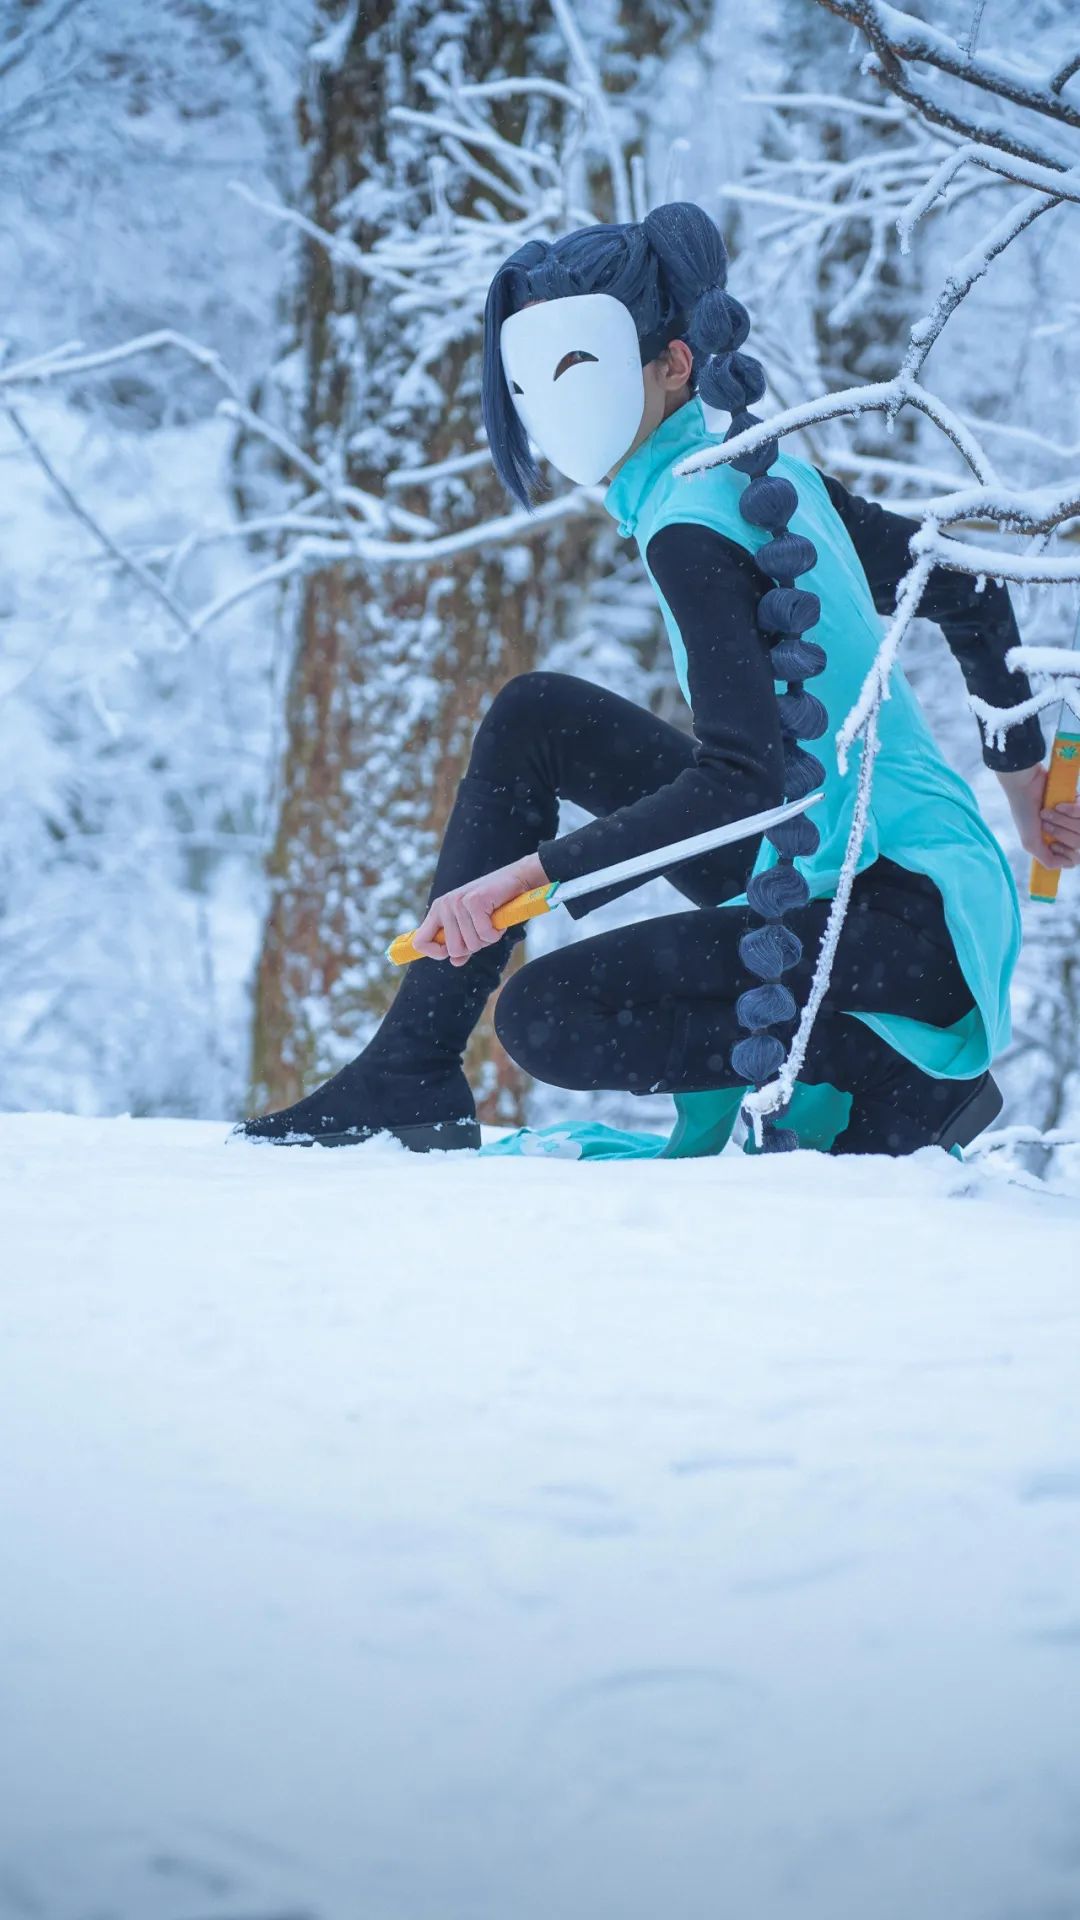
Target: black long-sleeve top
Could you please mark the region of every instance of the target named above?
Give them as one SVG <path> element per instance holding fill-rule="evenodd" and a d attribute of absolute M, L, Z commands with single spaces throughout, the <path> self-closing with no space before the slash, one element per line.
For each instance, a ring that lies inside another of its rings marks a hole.
<path fill-rule="evenodd" d="M 708 526 L 687 522 L 664 525 L 649 541 L 645 558 L 684 639 L 695 742 L 693 763 L 668 784 L 613 813 L 541 845 L 538 853 L 547 876 L 561 882 L 775 805 L 783 799 L 783 751 L 769 650 L 755 619 L 760 596 L 773 584 L 747 549 Z M 975 576 L 938 566 L 930 572 L 918 611 L 940 627 L 961 668 L 968 690 L 996 706 L 1014 705 L 1031 696 L 1026 675 L 1008 670 L 1004 655 L 1020 639 L 1008 590 L 989 581 L 979 592 Z M 832 501 L 843 520 L 864 569 L 877 611 L 893 612 L 899 583 L 910 567 L 909 542 L 920 523 L 853 494 L 831 475 L 821 474 Z M 1025 768 L 1042 760 L 1045 740 L 1035 718 L 1010 730 L 1003 749 L 993 748 L 982 734 L 985 764 L 998 771 Z M 733 893 L 742 891 L 752 849 L 745 841 L 709 857 L 730 862 Z"/>

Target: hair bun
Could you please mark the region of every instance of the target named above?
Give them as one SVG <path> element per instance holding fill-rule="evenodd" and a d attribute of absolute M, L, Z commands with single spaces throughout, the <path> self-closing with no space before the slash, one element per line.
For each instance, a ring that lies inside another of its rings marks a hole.
<path fill-rule="evenodd" d="M 707 289 L 724 286 L 727 274 L 728 256 L 723 237 L 715 223 L 703 209 L 692 202 L 676 201 L 651 209 L 641 223 L 642 231 L 660 262 L 675 305 L 681 309 L 690 309 Z"/>

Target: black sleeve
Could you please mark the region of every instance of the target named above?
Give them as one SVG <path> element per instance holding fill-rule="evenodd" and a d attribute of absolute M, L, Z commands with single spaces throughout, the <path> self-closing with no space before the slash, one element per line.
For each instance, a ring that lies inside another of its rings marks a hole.
<path fill-rule="evenodd" d="M 784 786 L 783 745 L 769 653 L 755 618 L 762 593 L 771 585 L 745 550 L 707 526 L 688 522 L 667 525 L 654 534 L 646 549 L 647 564 L 677 624 L 685 646 L 696 747 L 693 762 L 668 785 L 573 832 L 542 843 L 537 851 L 548 877 L 564 881 L 782 803 Z M 725 865 L 731 882 L 718 898 L 742 893 L 760 845 L 760 834 L 706 856 L 721 886 Z M 608 892 L 575 902 L 569 911 L 583 913 L 612 896 Z"/>
<path fill-rule="evenodd" d="M 1019 643 L 1020 636 L 1007 588 L 988 580 L 980 592 L 974 575 L 937 565 L 930 573 L 919 607 L 920 615 L 938 624 L 961 668 L 968 691 L 997 707 L 1014 706 L 1030 697 L 1032 689 L 1024 673 L 1010 671 L 1004 661 L 1009 648 Z M 821 476 L 863 565 L 878 612 L 894 612 L 898 584 L 911 565 L 909 542 L 921 523 L 848 491 L 840 481 L 822 471 Z M 981 721 L 984 763 L 996 771 L 1020 770 L 1041 761 L 1046 746 L 1039 722 L 1035 716 L 1008 731 L 1003 750 L 989 746 Z"/>

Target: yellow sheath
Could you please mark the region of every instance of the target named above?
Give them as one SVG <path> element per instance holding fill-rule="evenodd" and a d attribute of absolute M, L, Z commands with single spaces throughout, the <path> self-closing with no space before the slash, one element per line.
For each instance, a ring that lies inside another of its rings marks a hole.
<path fill-rule="evenodd" d="M 1080 733 L 1058 733 L 1054 742 L 1043 803 L 1045 809 L 1075 801 L 1080 783 Z M 1050 903 L 1056 901 L 1061 870 L 1045 867 L 1036 859 L 1031 868 L 1030 897 L 1037 902 Z"/>
<path fill-rule="evenodd" d="M 491 916 L 493 925 L 500 929 L 519 924 L 550 911 L 550 897 L 554 890 L 554 883 L 549 882 L 515 897 L 495 910 Z M 424 957 L 413 946 L 413 933 L 396 936 L 387 951 L 387 958 L 397 965 L 404 965 Z M 440 930 L 437 938 L 442 942 L 443 936 Z"/>

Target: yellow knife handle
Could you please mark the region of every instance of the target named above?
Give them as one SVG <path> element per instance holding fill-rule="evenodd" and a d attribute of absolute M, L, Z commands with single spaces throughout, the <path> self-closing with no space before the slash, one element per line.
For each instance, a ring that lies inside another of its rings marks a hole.
<path fill-rule="evenodd" d="M 1075 802 L 1080 784 L 1080 733 L 1058 733 L 1054 742 L 1043 802 L 1044 809 Z M 1056 900 L 1061 873 L 1060 869 L 1046 867 L 1037 859 L 1032 862 L 1030 885 L 1030 898 L 1038 902 L 1051 903 Z"/>
<path fill-rule="evenodd" d="M 519 924 L 550 911 L 551 897 L 555 890 L 555 883 L 547 882 L 542 885 L 518 895 L 495 910 L 491 917 L 493 925 L 500 930 Z M 396 936 L 387 951 L 387 958 L 397 965 L 405 965 L 424 957 L 413 945 L 413 933 Z M 441 942 L 444 936 L 440 930 L 436 937 Z"/>

